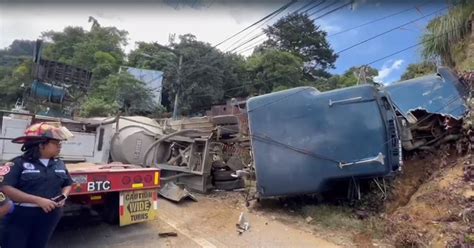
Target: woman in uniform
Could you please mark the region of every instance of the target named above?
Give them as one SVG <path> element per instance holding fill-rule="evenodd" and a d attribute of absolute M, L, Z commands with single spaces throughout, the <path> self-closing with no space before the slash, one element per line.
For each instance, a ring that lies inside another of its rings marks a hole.
<path fill-rule="evenodd" d="M 25 132 L 25 136 L 16 138 L 11 142 L 22 144 L 23 155 L 12 160 L 13 165 L 9 167 L 9 171 L 5 174 L 1 189 L 14 203 L 15 209 L 5 220 L 5 231 L 2 242 L 1 248 L 40 248 L 45 247 L 62 215 L 62 208 L 71 188 L 72 180 L 65 166 L 64 162 L 57 158 L 60 152 L 62 141 L 73 136 L 65 127 L 52 123 L 39 123 L 31 126 Z"/>

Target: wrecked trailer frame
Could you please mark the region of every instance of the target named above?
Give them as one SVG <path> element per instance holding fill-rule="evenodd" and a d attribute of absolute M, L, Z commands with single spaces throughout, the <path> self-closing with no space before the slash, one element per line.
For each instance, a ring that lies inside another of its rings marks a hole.
<path fill-rule="evenodd" d="M 468 111 L 466 100 L 469 94 L 467 86 L 462 84 L 454 72 L 446 67 L 439 67 L 437 73 L 404 81 L 397 82 L 384 87 L 385 91 L 389 94 L 397 113 L 402 129 L 401 136 L 403 148 L 408 151 L 416 149 L 431 149 L 442 143 L 459 138 L 459 131 L 461 127 L 462 119 Z"/>
<path fill-rule="evenodd" d="M 322 93 L 311 87 L 301 87 L 251 98 L 247 103 L 252 150 L 257 187 L 257 197 L 262 198 L 323 192 L 330 182 L 342 179 L 376 178 L 389 175 L 401 167 L 401 146 L 396 115 L 388 96 L 374 85 L 362 85 Z"/>

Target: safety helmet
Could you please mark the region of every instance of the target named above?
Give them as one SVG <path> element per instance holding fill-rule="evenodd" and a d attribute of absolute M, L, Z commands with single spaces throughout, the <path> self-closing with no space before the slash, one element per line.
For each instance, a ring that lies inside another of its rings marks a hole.
<path fill-rule="evenodd" d="M 60 123 L 54 122 L 43 122 L 37 123 L 32 125 L 25 130 L 25 135 L 14 139 L 11 142 L 20 144 L 37 141 L 44 140 L 57 140 L 61 141 L 66 140 L 73 137 L 73 135 L 67 128 L 60 125 Z"/>

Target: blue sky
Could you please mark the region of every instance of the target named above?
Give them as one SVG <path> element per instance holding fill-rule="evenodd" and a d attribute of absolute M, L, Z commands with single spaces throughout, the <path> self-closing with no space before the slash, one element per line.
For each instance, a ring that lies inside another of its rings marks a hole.
<path fill-rule="evenodd" d="M 425 1 L 418 0 L 406 2 L 395 1 L 360 1 L 353 10 L 346 8 L 327 16 L 315 22 L 328 32 L 328 39 L 333 49 L 337 52 L 358 42 L 413 20 L 432 13 L 442 9 L 442 10 L 421 20 L 403 27 L 403 29 L 398 29 L 341 53 L 336 63 L 336 69 L 332 70 L 333 73 L 342 73 L 352 66 L 358 66 L 368 63 L 392 53 L 415 44 L 421 41 L 421 37 L 428 22 L 435 17 L 441 15 L 446 12 L 446 2 Z M 421 46 L 416 47 L 371 65 L 379 70 L 380 76 L 379 80 L 388 83 L 399 80 L 401 75 L 409 64 L 422 61 L 420 54 L 421 50 Z M 375 23 L 337 35 L 331 36 L 331 34 L 395 13 L 400 11 L 413 7 L 411 10 Z"/>

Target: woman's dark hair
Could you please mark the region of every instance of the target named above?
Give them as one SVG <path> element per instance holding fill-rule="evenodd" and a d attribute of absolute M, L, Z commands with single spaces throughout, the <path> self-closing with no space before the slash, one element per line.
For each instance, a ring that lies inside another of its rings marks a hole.
<path fill-rule="evenodd" d="M 46 139 L 42 139 L 40 140 L 24 143 L 21 149 L 24 153 L 23 154 L 21 157 L 28 161 L 35 161 L 39 159 L 41 155 L 40 150 L 40 145 L 45 144 L 46 144 L 50 141 Z"/>

